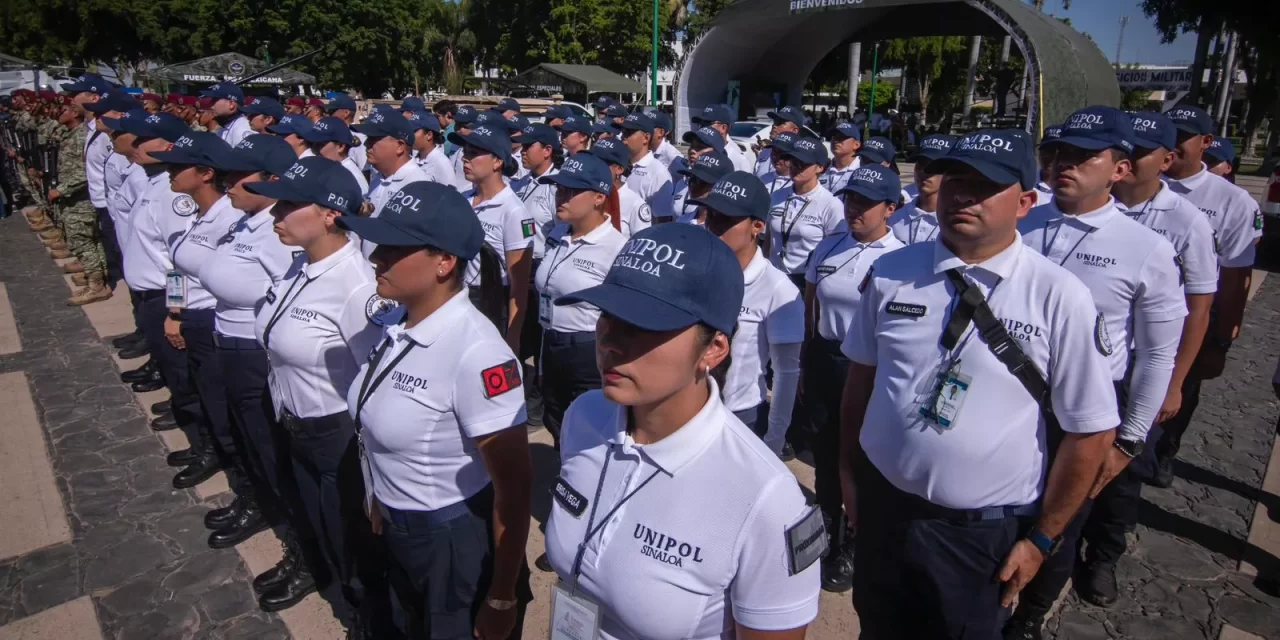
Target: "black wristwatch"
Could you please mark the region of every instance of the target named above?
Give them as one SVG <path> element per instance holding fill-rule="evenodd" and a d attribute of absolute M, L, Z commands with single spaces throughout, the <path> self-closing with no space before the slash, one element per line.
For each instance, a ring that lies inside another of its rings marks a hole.
<path fill-rule="evenodd" d="M 1114 447 L 1130 458 L 1135 458 L 1142 454 L 1146 444 L 1145 440 L 1139 439 L 1118 438 L 1114 440 Z"/>
<path fill-rule="evenodd" d="M 183 319 L 181 313 L 176 311 L 168 311 L 167 314 L 168 319 L 176 321 L 180 321 Z"/>
<path fill-rule="evenodd" d="M 1032 529 L 1025 538 L 1038 548 L 1046 558 L 1053 555 L 1058 551 L 1062 544 L 1062 540 L 1061 536 L 1057 538 L 1050 538 L 1046 535 L 1037 529 Z"/>

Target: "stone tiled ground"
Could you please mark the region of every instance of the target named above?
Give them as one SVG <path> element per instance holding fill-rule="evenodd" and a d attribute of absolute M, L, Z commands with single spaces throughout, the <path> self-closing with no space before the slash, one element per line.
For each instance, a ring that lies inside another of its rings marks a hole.
<path fill-rule="evenodd" d="M 202 516 L 208 509 L 192 491 L 172 490 L 162 442 L 152 433 L 130 390 L 120 383 L 108 351 L 80 309 L 63 305 L 68 290 L 35 237 L 26 231 L 20 215 L 0 222 L 0 281 L 5 281 L 22 339 L 22 352 L 0 357 L 0 372 L 25 371 L 47 437 L 50 456 L 72 529 L 73 541 L 0 562 L 0 626 L 86 595 L 92 596 L 106 638 L 288 638 L 279 618 L 258 612 L 249 583 L 250 575 L 233 550 L 213 551 L 206 546 Z"/>

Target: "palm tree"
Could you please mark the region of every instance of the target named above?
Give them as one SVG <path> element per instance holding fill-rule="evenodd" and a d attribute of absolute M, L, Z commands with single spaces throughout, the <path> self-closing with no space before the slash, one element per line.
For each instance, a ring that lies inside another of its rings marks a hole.
<path fill-rule="evenodd" d="M 423 41 L 426 48 L 439 48 L 442 54 L 443 68 L 442 79 L 446 92 L 452 95 L 462 94 L 465 88 L 465 78 L 458 66 L 458 58 L 469 55 L 475 49 L 477 41 L 475 34 L 469 29 L 467 22 L 469 0 L 460 0 L 456 2 L 446 0 L 434 4 L 434 17 L 428 21 L 423 36 Z"/>
<path fill-rule="evenodd" d="M 1037 9 L 1043 11 L 1045 0 L 1032 0 L 1033 6 Z M 1064 10 L 1070 10 L 1071 6 L 1071 0 L 1062 0 L 1062 5 Z"/>

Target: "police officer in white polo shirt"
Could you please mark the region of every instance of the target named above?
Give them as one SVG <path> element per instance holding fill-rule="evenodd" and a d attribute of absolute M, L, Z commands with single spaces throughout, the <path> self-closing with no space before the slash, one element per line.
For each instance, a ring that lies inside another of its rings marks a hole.
<path fill-rule="evenodd" d="M 524 607 L 531 600 L 525 554 L 530 518 L 533 475 L 526 429 L 520 364 L 498 330 L 471 303 L 464 284 L 466 262 L 475 259 L 485 243 L 485 232 L 465 198 L 444 184 L 413 183 L 393 196 L 380 218 L 341 218 L 342 226 L 379 246 L 373 257 L 377 272 L 379 293 L 401 305 L 347 393 L 347 405 L 357 428 L 360 462 L 371 485 L 365 487 L 369 521 L 386 542 L 394 573 L 408 579 L 394 586 L 404 608 L 408 637 L 503 639 L 520 637 Z"/>
<path fill-rule="evenodd" d="M 1025 131 L 985 130 L 966 135 L 933 169 L 944 174 L 939 210 L 942 227 L 938 242 L 914 244 L 881 257 L 861 285 L 863 299 L 841 349 L 851 363 L 842 403 L 841 472 L 846 508 L 857 528 L 853 600 L 864 633 L 874 637 L 999 639 L 1007 608 L 1061 542 L 1059 537 L 1085 500 L 1111 448 L 1118 417 L 1106 356 L 1097 338 L 1103 327 L 1088 290 L 1076 277 L 1021 243 L 1016 224 L 1034 205 L 1035 163 Z"/>
<path fill-rule="evenodd" d="M 566 414 L 561 441 L 561 466 L 546 531 L 547 557 L 560 579 L 551 596 L 552 636 L 561 637 L 637 638 L 801 637 L 818 612 L 818 561 L 827 545 L 818 509 L 806 505 L 793 474 L 723 403 L 718 379 L 727 367 L 743 297 L 742 265 L 726 243 L 694 225 L 664 224 L 642 231 L 627 242 L 602 284 L 558 299 L 557 305 L 588 303 L 600 309 L 596 350 L 604 388 L 581 395 Z"/>
<path fill-rule="evenodd" d="M 366 138 L 368 163 L 375 171 L 369 186 L 366 202 L 362 206 L 361 214 L 376 218 L 391 197 L 405 186 L 414 182 L 427 181 L 426 175 L 413 158 L 414 131 L 412 125 L 399 113 L 387 108 L 373 113 L 361 123 L 352 126 L 353 131 L 365 134 Z M 374 246 L 361 239 L 361 250 L 367 259 L 371 254 Z"/>
<path fill-rule="evenodd" d="M 542 348 L 539 361 L 545 424 L 555 439 L 559 440 L 564 413 L 575 398 L 587 391 L 600 388 L 600 375 L 595 358 L 595 330 L 599 312 L 586 304 L 559 307 L 552 305 L 556 298 L 599 284 L 626 240 L 607 212 L 607 203 L 613 187 L 612 173 L 603 161 L 588 152 L 566 158 L 560 172 L 541 178 L 541 182 L 555 189 L 556 223 L 548 235 L 546 252 L 534 279 L 537 296 L 538 319 L 542 330 Z"/>
<path fill-rule="evenodd" d="M 200 96 L 213 99 L 212 110 L 220 126 L 217 135 L 230 146 L 236 145 L 245 137 L 253 133 L 249 120 L 240 110 L 245 103 L 245 96 L 241 88 L 232 82 L 220 82 L 198 92 Z"/>
<path fill-rule="evenodd" d="M 768 253 L 771 262 L 790 276 L 797 289 L 804 285 L 804 276 L 812 251 L 823 238 L 846 231 L 842 203 L 820 183 L 819 176 L 828 159 L 826 150 L 820 142 L 811 138 L 797 138 L 784 154 L 789 163 L 792 186 L 773 192 L 769 224 Z"/>
<path fill-rule="evenodd" d="M 900 173 L 896 163 L 896 148 L 892 141 L 886 137 L 878 136 L 867 139 L 858 150 L 858 158 L 862 164 L 872 163 L 890 168 L 896 174 Z M 904 188 L 901 194 L 902 204 L 908 202 L 915 197 Z"/>
<path fill-rule="evenodd" d="M 355 116 L 357 109 L 354 98 L 348 94 L 342 93 L 331 98 L 323 107 L 326 114 L 338 118 L 354 130 Z M 353 146 L 350 150 L 350 157 L 361 171 L 367 170 L 369 163 L 368 158 L 369 142 L 365 133 L 356 131 L 354 136 L 361 141 L 360 145 Z"/>
<path fill-rule="evenodd" d="M 772 148 L 772 144 L 780 134 L 787 133 L 793 135 L 800 135 L 802 127 L 810 121 L 799 107 L 787 105 L 775 111 L 770 111 L 767 115 L 772 121 L 769 140 L 770 144 L 763 147 L 755 149 L 756 155 L 753 172 L 763 182 L 768 185 L 767 176 L 773 171 L 774 155 Z"/>
<path fill-rule="evenodd" d="M 1083 525 L 1095 535 L 1084 536 L 1100 543 L 1108 524 L 1116 519 L 1115 508 L 1135 497 L 1141 482 L 1129 479 L 1128 464 L 1141 453 L 1167 390 L 1186 309 L 1181 286 L 1181 275 L 1173 246 L 1155 232 L 1119 212 L 1110 194 L 1111 187 L 1130 172 L 1133 132 L 1128 114 L 1112 107 L 1092 106 L 1073 113 L 1064 124 L 1061 137 L 1046 143 L 1055 149 L 1048 177 L 1055 188 L 1053 202 L 1033 209 L 1018 225 L 1024 244 L 1076 275 L 1089 288 L 1099 313 L 1098 347 L 1108 356 L 1122 420 L 1098 486 L 1090 495 L 1097 502 L 1082 512 L 1063 537 L 1065 552 L 1051 557 L 1023 592 L 1011 625 L 1015 627 L 1038 627 L 1072 574 Z M 1125 547 L 1122 527 L 1113 527 L 1120 537 L 1118 552 L 1112 544 L 1089 543 L 1084 566 L 1073 586 L 1085 600 L 1105 607 L 1117 598 L 1115 564 Z M 1122 473 L 1126 478 L 1107 484 Z"/>
<path fill-rule="evenodd" d="M 673 163 L 681 157 L 679 150 L 667 139 L 674 130 L 672 121 L 669 115 L 661 111 L 654 111 L 649 113 L 653 120 L 654 126 L 654 134 L 649 148 L 657 158 L 669 172 L 674 171 Z"/>
<path fill-rule="evenodd" d="M 336 117 L 327 116 L 317 121 L 314 125 L 297 135 L 309 145 L 311 154 L 329 159 L 342 164 L 356 180 L 363 194 L 367 196 L 369 189 L 368 179 L 350 156 L 351 149 L 360 146 L 360 140 L 354 135 L 346 124 Z"/>
<path fill-rule="evenodd" d="M 928 165 L 933 161 L 946 155 L 954 145 L 956 136 L 936 134 L 925 137 L 921 142 L 912 158 L 914 163 L 913 179 L 916 192 L 914 198 L 896 211 L 889 221 L 890 229 L 903 244 L 932 241 L 938 234 L 937 204 L 942 175 L 929 172 Z"/>
<path fill-rule="evenodd" d="M 621 140 L 611 137 L 597 140 L 588 152 L 604 161 L 609 167 L 613 176 L 613 194 L 609 197 L 617 196 L 617 216 L 620 230 L 625 237 L 629 237 L 654 224 L 654 217 L 652 209 L 636 191 L 625 187 L 626 180 L 631 168 L 629 151 Z M 609 212 L 612 217 L 615 213 L 611 208 Z"/>
<path fill-rule="evenodd" d="M 686 156 L 682 158 L 671 166 L 673 185 L 673 204 L 672 211 L 678 218 L 689 212 L 685 206 L 690 196 L 689 183 L 685 174 L 680 172 L 696 164 L 698 158 L 704 154 L 714 152 L 724 155 L 724 140 L 716 130 L 705 126 L 698 129 L 685 132 L 683 140 L 688 146 Z M 666 219 L 658 219 L 657 223 L 670 222 Z M 730 161 L 729 170 L 735 170 Z"/>
<path fill-rule="evenodd" d="M 382 548 L 363 526 L 365 490 L 356 450 L 356 427 L 347 408 L 347 390 L 379 339 L 383 323 L 395 305 L 377 295 L 372 265 L 360 254 L 359 246 L 336 221 L 342 216 L 356 216 L 361 205 L 358 185 L 342 165 L 321 157 L 300 158 L 276 180 L 246 184 L 248 192 L 277 200 L 272 209 L 277 234 L 285 245 L 302 249 L 296 276 L 272 286 L 256 317 L 254 331 L 270 358 L 268 385 L 276 417 L 288 434 L 293 475 L 302 503 L 299 508 L 316 534 L 330 573 L 338 583 L 354 617 L 343 621 L 350 629 L 388 623 L 387 592 L 378 551 Z M 302 567 L 259 597 L 259 607 L 272 612 L 292 605 L 316 587 L 309 567 Z"/>
<path fill-rule="evenodd" d="M 291 146 L 299 158 L 316 155 L 312 149 L 310 144 L 303 136 L 312 129 L 315 123 L 303 116 L 284 115 L 280 122 L 267 126 L 267 132 L 280 136 Z"/>
<path fill-rule="evenodd" d="M 625 186 L 641 196 L 655 217 L 660 218 L 674 218 L 672 178 L 666 166 L 649 150 L 654 133 L 654 123 L 652 117 L 644 113 L 630 113 L 620 126 L 622 131 L 621 137 L 630 155 L 631 168 Z"/>
<path fill-rule="evenodd" d="M 705 223 L 706 211 L 696 200 L 707 196 L 718 181 L 734 170 L 730 161 L 723 153 L 713 152 L 700 154 L 691 167 L 678 169 L 683 185 L 681 192 L 676 198 L 678 205 L 676 222 L 701 225 Z"/>
<path fill-rule="evenodd" d="M 800 374 L 800 350 L 804 337 L 804 307 L 801 293 L 785 274 L 767 260 L 760 249 L 758 237 L 765 232 L 769 209 L 769 194 L 758 178 L 748 172 L 734 171 L 717 181 L 708 194 L 693 201 L 706 212 L 705 227 L 724 241 L 734 252 L 743 270 L 744 296 L 733 338 L 731 363 L 726 375 L 723 392 L 725 406 L 762 439 L 769 449 L 785 461 L 795 456 L 785 442 L 795 405 Z M 770 369 L 772 373 L 772 393 L 766 397 L 769 386 L 766 374 Z"/>
<path fill-rule="evenodd" d="M 85 143 L 85 166 L 88 191 L 98 217 L 98 230 L 104 248 L 109 286 L 121 278 L 121 255 L 115 228 L 114 219 L 109 210 L 111 193 L 123 183 L 123 173 L 111 167 L 113 157 L 120 158 L 113 150 L 108 129 L 101 121 L 103 117 L 120 117 L 137 105 L 136 101 L 120 90 L 102 90 L 96 102 L 84 103 L 84 108 L 92 116 L 85 119 L 88 132 Z"/>
<path fill-rule="evenodd" d="M 449 139 L 454 133 L 469 133 L 478 115 L 477 110 L 471 105 L 462 105 L 457 108 L 454 118 L 454 131 L 446 136 L 446 145 L 452 145 L 456 148 L 450 155 L 450 161 L 454 170 L 454 187 L 461 193 L 465 193 L 473 187 L 465 176 L 463 157 L 461 153 L 461 147 Z"/>
<path fill-rule="evenodd" d="M 1189 201 L 1206 215 L 1214 231 L 1220 269 L 1219 280 L 1210 324 L 1194 368 L 1182 390 L 1182 403 L 1179 413 L 1162 424 L 1163 434 L 1155 449 L 1158 465 L 1156 475 L 1150 482 L 1156 486 L 1169 488 L 1173 480 L 1173 461 L 1176 457 L 1184 434 L 1198 405 L 1201 381 L 1221 376 L 1227 353 L 1240 330 L 1251 281 L 1253 264 L 1256 256 L 1255 245 L 1262 229 L 1262 218 L 1258 203 L 1247 192 L 1208 170 L 1203 160 L 1205 150 L 1213 141 L 1213 121 L 1204 110 L 1194 106 L 1178 106 L 1165 112 L 1178 129 L 1175 159 L 1165 173 L 1165 181 L 1171 190 Z"/>
<path fill-rule="evenodd" d="M 840 121 L 830 133 L 832 157 L 830 162 L 823 172 L 820 178 L 823 185 L 828 191 L 835 193 L 843 189 L 853 172 L 857 170 L 862 164 L 862 159 L 857 155 L 861 147 L 861 128 L 849 121 Z"/>
<path fill-rule="evenodd" d="M 861 299 L 860 284 L 880 256 L 904 246 L 889 230 L 886 222 L 894 212 L 900 187 L 897 176 L 885 168 L 871 164 L 856 171 L 837 198 L 843 200 L 847 232 L 822 240 L 815 250 L 806 272 L 806 341 L 803 364 L 807 415 L 811 426 L 808 435 L 814 463 L 816 500 L 833 543 L 822 565 L 822 585 L 826 591 L 845 592 L 852 587 L 853 565 L 853 536 L 844 513 L 839 473 L 840 402 L 849 365 L 840 348 L 858 309 Z"/>
<path fill-rule="evenodd" d="M 761 179 L 771 195 L 792 184 L 790 177 L 790 163 L 785 154 L 792 146 L 799 136 L 789 132 L 783 132 L 774 137 L 770 146 L 770 170 Z"/>
<path fill-rule="evenodd" d="M 1040 171 L 1038 181 L 1035 187 L 1037 195 L 1037 206 L 1049 203 L 1053 196 L 1053 188 L 1046 182 L 1050 164 L 1053 158 L 1053 146 L 1044 146 L 1044 143 L 1061 137 L 1062 125 L 1045 127 L 1037 157 Z"/>
<path fill-rule="evenodd" d="M 285 114 L 285 109 L 279 102 L 272 98 L 259 96 L 251 99 L 240 111 L 247 116 L 252 133 L 266 133 L 266 127 L 279 121 Z"/>
<path fill-rule="evenodd" d="M 453 186 L 454 177 L 453 168 L 443 149 L 444 138 L 438 118 L 427 110 L 412 112 L 408 119 L 415 135 L 414 150 L 414 160 L 426 176 L 428 181 L 441 183 L 447 186 Z"/>
<path fill-rule="evenodd" d="M 560 142 L 566 157 L 585 151 L 590 147 L 592 128 L 592 123 L 583 117 L 571 116 L 563 120 L 558 130 L 560 134 Z"/>
<path fill-rule="evenodd" d="M 748 153 L 742 150 L 729 136 L 729 130 L 736 119 L 733 112 L 732 108 L 724 104 L 713 104 L 705 106 L 699 114 L 694 115 L 691 119 L 694 124 L 711 128 L 719 133 L 726 155 L 728 155 L 736 170 L 751 172 L 754 168 L 754 153 Z"/>

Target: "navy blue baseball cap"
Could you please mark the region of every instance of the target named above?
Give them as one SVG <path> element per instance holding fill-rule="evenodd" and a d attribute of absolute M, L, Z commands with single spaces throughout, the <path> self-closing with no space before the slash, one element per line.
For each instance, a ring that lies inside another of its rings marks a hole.
<path fill-rule="evenodd" d="M 588 151 L 588 152 L 609 163 L 616 164 L 626 169 L 630 169 L 631 165 L 630 156 L 630 152 L 623 142 L 615 138 L 604 138 L 595 142 Z"/>
<path fill-rule="evenodd" d="M 542 115 L 544 122 L 549 122 L 552 120 L 558 119 L 562 120 L 572 115 L 571 110 L 565 105 L 553 105 L 544 110 Z"/>
<path fill-rule="evenodd" d="M 273 133 L 284 136 L 292 134 L 302 136 L 313 127 L 313 123 L 305 116 L 293 114 L 286 114 L 281 117 L 277 123 L 266 126 L 267 130 Z"/>
<path fill-rule="evenodd" d="M 836 136 L 841 136 L 847 139 L 849 138 L 861 141 L 862 137 L 862 128 L 858 125 L 852 122 L 846 120 L 842 120 L 836 124 L 829 134 L 833 140 Z"/>
<path fill-rule="evenodd" d="M 704 107 L 700 113 L 690 119 L 697 124 L 710 124 L 714 122 L 722 122 L 728 124 L 734 121 L 733 113 L 730 107 L 724 104 L 712 104 Z"/>
<path fill-rule="evenodd" d="M 507 122 L 506 117 L 498 110 L 491 108 L 483 111 L 479 111 L 476 116 L 474 121 L 476 125 L 487 124 L 498 126 L 507 126 Z"/>
<path fill-rule="evenodd" d="M 776 123 L 785 121 L 794 123 L 798 126 L 802 127 L 808 124 L 808 118 L 800 108 L 789 105 L 775 111 L 770 111 L 766 115 Z"/>
<path fill-rule="evenodd" d="M 941 134 L 933 134 L 923 138 L 920 142 L 911 158 L 913 162 L 930 161 L 935 160 L 944 156 L 949 152 L 954 145 L 957 138 L 956 136 Z"/>
<path fill-rule="evenodd" d="M 420 97 L 414 96 L 408 96 L 403 99 L 400 106 L 400 111 L 422 111 L 427 109 L 424 102 Z"/>
<path fill-rule="evenodd" d="M 111 84 L 100 75 L 95 73 L 86 73 L 77 77 L 73 82 L 61 84 L 61 91 L 69 93 L 74 93 L 89 92 L 101 94 L 111 88 Z"/>
<path fill-rule="evenodd" d="M 161 138 L 170 142 L 175 142 L 191 130 L 181 118 L 168 113 L 147 114 L 141 117 L 135 117 L 132 111 L 118 120 L 120 130 L 133 134 L 141 138 Z"/>
<path fill-rule="evenodd" d="M 336 142 L 347 145 L 349 148 L 360 145 L 359 139 L 353 135 L 349 127 L 342 119 L 332 116 L 326 116 L 318 121 L 306 131 L 299 133 L 300 137 L 309 142 Z"/>
<path fill-rule="evenodd" d="M 597 122 L 592 125 L 592 136 L 606 135 L 613 136 L 619 135 L 620 131 L 617 126 L 610 121 L 603 121 L 601 122 Z"/>
<path fill-rule="evenodd" d="M 1210 146 L 1203 151 L 1204 155 L 1216 161 L 1208 164 L 1215 164 L 1223 162 L 1230 163 L 1234 161 L 1236 154 L 1233 144 L 1228 139 L 1216 136 Z"/>
<path fill-rule="evenodd" d="M 512 98 L 508 97 L 500 100 L 495 109 L 500 112 L 511 111 L 521 112 L 521 107 L 519 102 Z"/>
<path fill-rule="evenodd" d="M 649 114 L 653 121 L 655 129 L 660 128 L 666 131 L 672 131 L 674 127 L 669 115 L 661 111 L 653 111 Z"/>
<path fill-rule="evenodd" d="M 1136 112 L 1131 118 L 1133 134 L 1131 141 L 1135 147 L 1146 149 L 1153 149 L 1161 147 L 1171 151 L 1177 146 L 1177 129 L 1171 120 L 1162 114 L 1153 112 Z"/>
<path fill-rule="evenodd" d="M 658 332 L 679 330 L 702 322 L 727 335 L 733 334 L 741 307 L 744 290 L 743 272 L 737 257 L 725 242 L 701 226 L 681 224 L 662 224 L 645 229 L 631 237 L 621 250 L 601 284 L 559 298 L 554 302 L 558 306 L 586 303 L 639 329 Z"/>
<path fill-rule="evenodd" d="M 685 132 L 682 139 L 686 143 L 693 143 L 695 140 L 713 149 L 717 152 L 723 153 L 725 148 L 725 141 L 720 132 L 708 126 L 703 126 L 698 129 Z"/>
<path fill-rule="evenodd" d="M 625 118 L 629 113 L 626 107 L 618 103 L 614 103 L 605 108 L 605 115 L 610 118 Z"/>
<path fill-rule="evenodd" d="M 589 152 L 579 152 L 565 159 L 557 173 L 540 177 L 539 182 L 543 184 L 555 184 L 574 189 L 584 189 L 598 192 L 607 195 L 611 192 L 613 179 L 612 173 L 604 161 Z"/>
<path fill-rule="evenodd" d="M 506 120 L 501 118 L 499 122 L 478 124 L 466 133 L 456 131 L 448 135 L 448 140 L 459 146 L 469 145 L 483 150 L 505 161 L 511 160 L 511 139 L 506 129 L 502 124 Z"/>
<path fill-rule="evenodd" d="M 454 118 L 456 126 L 468 127 L 475 122 L 479 113 L 472 105 L 459 105 L 455 111 Z"/>
<path fill-rule="evenodd" d="M 231 150 L 230 154 L 216 167 L 225 171 L 264 172 L 278 176 L 287 171 L 298 159 L 294 150 L 283 138 L 274 135 L 257 133 L 247 136 Z"/>
<path fill-rule="evenodd" d="M 577 132 L 586 135 L 591 135 L 593 126 L 593 123 L 585 118 L 575 116 L 571 116 L 564 119 L 559 128 L 561 133 L 566 133 Z"/>
<path fill-rule="evenodd" d="M 1062 134 L 1060 138 L 1043 142 L 1042 144 L 1063 144 L 1087 150 L 1098 151 L 1114 148 L 1132 154 L 1134 132 L 1129 116 L 1119 109 L 1106 106 L 1090 106 L 1075 112 L 1062 124 Z"/>
<path fill-rule="evenodd" d="M 230 82 L 221 82 L 213 85 L 199 92 L 200 97 L 209 97 L 215 100 L 222 99 L 232 100 L 238 104 L 243 104 L 245 100 L 243 92 L 239 86 Z"/>
<path fill-rule="evenodd" d="M 362 122 L 351 127 L 355 131 L 371 137 L 389 137 L 400 140 L 412 147 L 414 140 L 414 130 L 407 119 L 397 111 L 384 110 L 373 113 Z"/>
<path fill-rule="evenodd" d="M 866 158 L 875 163 L 888 163 L 893 161 L 896 153 L 896 149 L 893 143 L 887 138 L 881 136 L 877 136 L 868 139 L 863 143 L 858 152 L 857 156 Z"/>
<path fill-rule="evenodd" d="M 259 114 L 274 117 L 278 122 L 285 114 L 283 106 L 277 101 L 268 97 L 256 97 L 253 101 L 242 108 L 240 112 L 250 115 Z"/>
<path fill-rule="evenodd" d="M 464 260 L 471 260 L 478 254 L 485 240 L 483 227 L 467 199 L 453 187 L 434 182 L 420 181 L 408 184 L 389 198 L 377 217 L 345 216 L 337 220 L 338 226 L 354 233 L 364 239 L 379 245 L 406 247 L 433 247 Z"/>
<path fill-rule="evenodd" d="M 772 138 L 771 143 L 771 148 L 776 149 L 776 153 L 785 154 L 789 152 L 796 139 L 801 137 L 792 132 L 782 132 Z"/>
<path fill-rule="evenodd" d="M 219 167 L 229 161 L 231 154 L 231 147 L 216 134 L 205 132 L 189 131 L 178 138 L 168 151 L 150 153 L 151 157 L 160 162 L 175 165 L 203 165 L 213 167 Z"/>
<path fill-rule="evenodd" d="M 713 185 L 719 180 L 733 171 L 733 164 L 724 153 L 714 151 L 700 155 L 691 167 L 684 167 L 676 170 L 676 173 L 695 178 L 707 184 Z"/>
<path fill-rule="evenodd" d="M 599 95 L 594 103 L 594 108 L 598 110 L 602 110 L 615 103 L 615 101 L 610 95 Z"/>
<path fill-rule="evenodd" d="M 438 118 L 435 114 L 424 110 L 411 112 L 407 119 L 413 131 L 422 130 L 430 131 L 438 134 L 442 132 Z"/>
<path fill-rule="evenodd" d="M 134 119 L 144 119 L 151 114 L 140 106 L 135 106 L 126 111 L 120 118 L 104 117 L 101 118 L 104 125 L 109 129 L 113 131 L 124 131 L 124 121 Z"/>
<path fill-rule="evenodd" d="M 829 161 L 829 156 L 825 147 L 820 141 L 809 137 L 797 136 L 784 153 L 788 156 L 804 163 L 825 166 Z"/>
<path fill-rule="evenodd" d="M 1062 125 L 1053 125 L 1045 127 L 1042 139 L 1042 143 L 1050 140 L 1059 139 L 1062 135 Z"/>
<path fill-rule="evenodd" d="M 852 173 L 844 187 L 837 191 L 836 195 L 841 197 L 847 193 L 855 193 L 874 201 L 878 201 L 897 203 L 901 196 L 901 186 L 899 177 L 886 167 L 876 164 L 868 164 L 860 167 Z"/>
<path fill-rule="evenodd" d="M 1007 129 L 1003 130 L 982 130 L 971 133 L 960 139 L 946 156 L 930 163 L 925 169 L 932 174 L 942 174 L 959 164 L 972 168 L 1000 186 L 1018 184 L 1025 191 L 1033 189 L 1038 180 L 1039 173 L 1035 160 L 1030 139 L 1024 131 Z"/>
<path fill-rule="evenodd" d="M 513 135 L 521 131 L 530 124 L 529 120 L 522 115 L 516 114 L 506 119 L 509 133 Z"/>
<path fill-rule="evenodd" d="M 732 171 L 713 183 L 712 189 L 705 197 L 689 199 L 690 203 L 703 206 L 723 215 L 739 218 L 755 218 L 761 220 L 767 220 L 771 203 L 771 197 L 765 185 L 753 174 L 743 171 Z"/>
<path fill-rule="evenodd" d="M 1178 130 L 1197 135 L 1208 135 L 1213 133 L 1213 121 L 1207 112 L 1198 106 L 1190 105 L 1179 105 L 1168 110 L 1164 113 L 1174 124 Z"/>
<path fill-rule="evenodd" d="M 356 105 L 353 97 L 348 94 L 340 93 L 331 98 L 324 108 L 326 114 L 341 109 L 347 109 L 352 111 L 356 111 Z"/>
<path fill-rule="evenodd" d="M 519 132 L 511 137 L 512 142 L 517 144 L 526 145 L 534 143 L 540 143 L 548 147 L 555 149 L 560 149 L 560 144 L 559 133 L 549 125 L 542 123 L 535 123 L 525 127 Z"/>
<path fill-rule="evenodd" d="M 138 103 L 128 94 L 115 88 L 99 93 L 99 100 L 85 105 L 86 110 L 97 115 L 113 111 L 125 113 L 137 107 Z"/>
<path fill-rule="evenodd" d="M 318 156 L 309 156 L 304 158 L 299 158 L 275 180 L 251 183 L 245 186 L 250 192 L 280 201 L 315 204 L 338 211 L 344 215 L 351 216 L 357 215 L 363 201 L 361 190 L 354 176 L 340 163 Z"/>
<path fill-rule="evenodd" d="M 631 113 L 626 115 L 624 121 L 619 125 L 622 130 L 633 130 L 653 134 L 654 130 L 654 122 L 652 117 L 645 113 Z"/>

